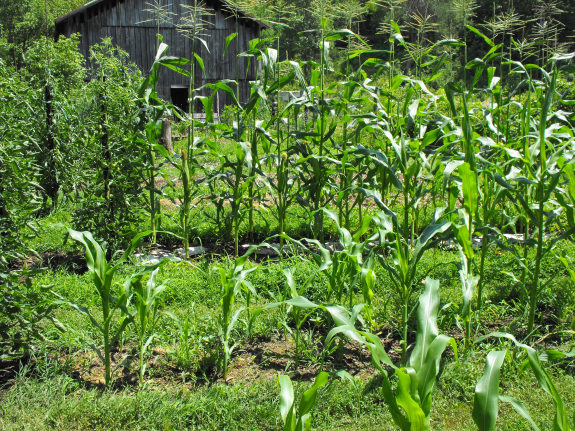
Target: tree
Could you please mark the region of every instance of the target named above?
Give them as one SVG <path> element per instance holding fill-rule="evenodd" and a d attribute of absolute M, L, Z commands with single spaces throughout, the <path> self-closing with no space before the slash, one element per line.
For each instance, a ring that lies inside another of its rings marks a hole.
<path fill-rule="evenodd" d="M 21 55 L 33 42 L 42 36 L 53 37 L 55 19 L 79 7 L 84 4 L 84 0 L 20 0 L 16 1 L 8 0 L 4 0 L 0 2 L 0 29 L 7 42 L 13 45 L 8 54 L 11 61 L 18 68 L 21 64 Z"/>

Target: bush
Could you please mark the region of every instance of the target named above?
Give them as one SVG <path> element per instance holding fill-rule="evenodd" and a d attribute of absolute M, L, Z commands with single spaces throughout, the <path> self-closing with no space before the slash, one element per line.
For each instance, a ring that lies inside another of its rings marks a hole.
<path fill-rule="evenodd" d="M 47 287 L 36 291 L 28 277 L 23 283 L 18 280 L 23 274 L 14 272 L 8 273 L 0 273 L 0 360 L 11 359 L 28 354 L 33 348 L 33 343 L 44 338 L 41 332 L 40 322 L 45 319 L 49 319 L 56 323 L 52 316 L 55 304 L 48 291 Z"/>
<path fill-rule="evenodd" d="M 114 250 L 124 245 L 131 235 L 134 224 L 140 220 L 142 204 L 143 178 L 142 169 L 145 151 L 142 136 L 145 125 L 140 122 L 141 115 L 137 100 L 142 78 L 136 66 L 128 62 L 128 54 L 113 46 L 108 39 L 91 48 L 92 80 L 88 85 L 86 91 L 90 114 L 86 123 L 86 144 L 82 166 L 84 170 L 83 182 L 81 186 L 82 204 L 73 215 L 73 224 L 76 229 L 92 231 L 99 241 L 107 241 L 109 250 Z"/>
<path fill-rule="evenodd" d="M 24 131 L 33 129 L 36 121 L 33 111 L 36 92 L 30 85 L 22 81 L 12 68 L 7 66 L 0 59 L 0 116 L 3 120 L 0 124 L 0 272 L 7 267 L 9 261 L 19 257 L 24 252 L 23 239 L 23 231 L 25 227 L 31 227 L 34 220 L 34 215 L 39 207 L 37 179 L 39 175 L 39 169 L 35 161 L 39 150 L 37 140 L 32 133 L 28 137 Z"/>

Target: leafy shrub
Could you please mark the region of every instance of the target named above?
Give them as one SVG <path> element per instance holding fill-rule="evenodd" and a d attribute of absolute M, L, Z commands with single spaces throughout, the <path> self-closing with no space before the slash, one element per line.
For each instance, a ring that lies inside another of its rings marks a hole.
<path fill-rule="evenodd" d="M 30 352 L 35 341 L 44 339 L 41 330 L 40 322 L 46 318 L 56 323 L 52 313 L 55 305 L 46 287 L 35 291 L 29 278 L 23 283 L 18 281 L 17 276 L 21 273 L 0 273 L 0 359 L 10 359 L 22 356 Z"/>
<path fill-rule="evenodd" d="M 25 130 L 34 128 L 35 122 L 33 111 L 35 91 L 31 86 L 19 79 L 12 68 L 7 66 L 0 59 L 0 116 L 4 119 L 0 124 L 0 272 L 7 267 L 9 261 L 19 256 L 24 251 L 23 242 L 23 228 L 32 225 L 35 212 L 38 208 L 39 204 L 37 193 L 39 188 L 36 181 L 39 173 L 35 160 L 38 148 L 34 135 L 26 136 Z"/>
<path fill-rule="evenodd" d="M 131 233 L 133 224 L 140 220 L 142 191 L 143 193 L 141 169 L 144 154 L 139 137 L 141 133 L 140 112 L 137 102 L 137 93 L 142 81 L 141 75 L 136 66 L 129 62 L 127 53 L 113 46 L 111 40 L 107 39 L 91 48 L 92 80 L 87 87 L 88 110 L 86 147 L 82 164 L 84 175 L 81 186 L 82 204 L 73 215 L 73 223 L 76 228 L 93 232 L 96 238 L 108 242 L 108 249 L 113 250 L 124 244 Z"/>

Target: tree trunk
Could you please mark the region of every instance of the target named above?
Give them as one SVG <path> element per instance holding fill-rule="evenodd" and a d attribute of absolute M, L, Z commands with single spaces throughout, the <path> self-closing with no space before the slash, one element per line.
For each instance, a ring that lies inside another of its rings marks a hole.
<path fill-rule="evenodd" d="M 162 128 L 160 142 L 169 153 L 172 154 L 174 153 L 172 142 L 172 130 L 171 121 L 167 118 L 162 118 Z"/>

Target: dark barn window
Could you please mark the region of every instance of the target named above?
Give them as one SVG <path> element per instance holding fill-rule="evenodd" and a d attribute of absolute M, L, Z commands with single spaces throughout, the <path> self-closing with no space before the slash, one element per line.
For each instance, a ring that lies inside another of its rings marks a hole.
<path fill-rule="evenodd" d="M 188 112 L 188 87 L 182 86 L 178 86 L 172 85 L 170 91 L 170 95 L 172 103 L 178 108 L 184 112 Z"/>

